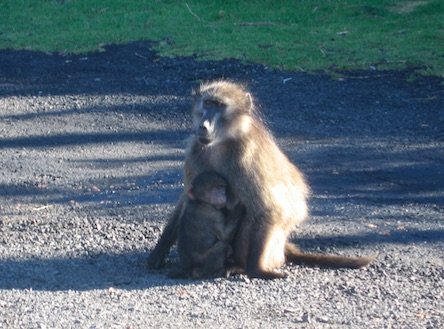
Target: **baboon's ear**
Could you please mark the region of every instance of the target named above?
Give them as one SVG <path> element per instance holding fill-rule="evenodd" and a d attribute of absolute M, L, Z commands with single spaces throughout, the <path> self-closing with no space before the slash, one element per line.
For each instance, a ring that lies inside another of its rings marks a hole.
<path fill-rule="evenodd" d="M 188 191 L 187 193 L 188 197 L 190 200 L 194 200 L 196 199 L 193 191 L 193 190 L 192 186 Z"/>
<path fill-rule="evenodd" d="M 199 88 L 193 88 L 191 92 L 191 97 L 192 95 L 193 99 L 196 99 L 201 96 L 201 93 Z"/>

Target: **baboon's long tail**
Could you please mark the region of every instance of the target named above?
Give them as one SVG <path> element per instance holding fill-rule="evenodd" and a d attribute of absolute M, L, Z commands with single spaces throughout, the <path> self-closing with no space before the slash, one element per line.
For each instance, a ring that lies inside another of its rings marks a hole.
<path fill-rule="evenodd" d="M 285 250 L 286 262 L 289 262 L 297 264 L 304 264 L 312 266 L 317 266 L 327 268 L 344 268 L 357 269 L 365 266 L 375 259 L 375 257 L 354 257 L 331 255 L 320 254 L 312 253 L 305 253 L 300 250 L 299 247 L 292 243 L 287 242 L 285 246 Z"/>

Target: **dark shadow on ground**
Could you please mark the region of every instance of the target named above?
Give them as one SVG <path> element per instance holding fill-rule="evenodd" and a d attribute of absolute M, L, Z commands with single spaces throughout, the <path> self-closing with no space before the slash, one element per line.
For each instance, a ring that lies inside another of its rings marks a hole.
<path fill-rule="evenodd" d="M 407 245 L 425 243 L 431 244 L 444 242 L 444 230 L 436 229 L 426 230 L 404 229 L 397 230 L 393 228 L 393 230 L 382 232 L 375 232 L 359 235 L 329 236 L 305 237 L 304 236 L 295 238 L 294 242 L 301 246 L 304 251 L 317 250 L 322 250 L 341 249 L 341 247 L 363 247 L 381 244 L 405 244 Z"/>
<path fill-rule="evenodd" d="M 117 178 L 102 180 L 98 180 L 94 182 L 83 182 L 81 186 L 69 187 L 62 188 L 49 186 L 41 187 L 35 183 L 5 184 L 0 184 L 0 196 L 12 198 L 20 198 L 22 204 L 30 201 L 44 205 L 59 204 L 79 204 L 88 203 L 98 208 L 106 208 L 119 206 L 153 205 L 154 204 L 171 204 L 177 201 L 182 189 L 181 183 L 182 177 L 180 170 L 159 170 L 153 174 L 149 174 L 137 176 L 126 176 L 123 178 Z M 97 191 L 90 191 L 92 186 L 96 187 Z M 11 215 L 3 211 L 1 215 Z"/>
<path fill-rule="evenodd" d="M 78 97 L 71 97 L 64 101 L 63 108 L 59 108 L 53 109 L 54 105 L 51 105 L 51 109 L 46 108 L 45 103 L 42 99 L 38 100 L 34 100 L 34 112 L 28 110 L 26 113 L 8 114 L 0 113 L 0 118 L 8 122 L 23 122 L 37 120 L 41 122 L 48 122 L 62 118 L 72 118 L 89 115 L 94 115 L 99 116 L 117 114 L 121 116 L 133 116 L 142 117 L 149 112 L 152 123 L 165 124 L 165 117 L 183 120 L 187 119 L 191 102 L 190 97 L 178 97 L 175 95 L 152 95 L 145 91 L 145 94 L 141 96 L 134 95 L 108 94 L 96 96 L 91 107 L 91 96 L 82 95 Z"/>
<path fill-rule="evenodd" d="M 148 254 L 144 252 L 137 252 L 133 253 L 113 254 L 103 254 L 80 257 L 53 259 L 40 259 L 36 258 L 27 260 L 0 260 L 0 289 L 28 289 L 50 291 L 56 291 L 75 290 L 79 291 L 110 288 L 115 287 L 129 289 L 143 289 L 161 285 L 174 285 L 178 282 L 161 277 L 156 280 L 152 280 L 154 276 L 162 275 L 162 273 L 150 273 L 144 265 Z"/>
<path fill-rule="evenodd" d="M 315 203 L 322 203 L 324 200 L 316 200 L 316 196 L 322 194 L 328 195 L 327 199 L 333 203 L 342 203 L 346 202 L 353 205 L 378 205 L 382 206 L 395 205 L 420 204 L 424 205 L 429 204 L 440 206 L 444 211 L 444 185 L 439 177 L 444 177 L 444 166 L 442 161 L 430 160 L 426 162 L 412 162 L 392 168 L 388 166 L 381 166 L 377 169 L 345 167 L 337 171 L 320 168 L 316 170 L 308 170 L 307 175 L 314 192 Z"/>
<path fill-rule="evenodd" d="M 111 133 L 73 133 L 56 135 L 44 136 L 21 137 L 6 139 L 0 139 L 0 149 L 23 148 L 27 147 L 31 148 L 60 147 L 71 145 L 84 145 L 106 143 L 129 142 L 135 141 L 140 142 L 145 142 L 154 141 L 157 143 L 163 143 L 168 146 L 179 147 L 183 146 L 182 139 L 186 136 L 185 131 L 178 131 L 173 134 L 181 136 L 175 140 L 171 140 L 172 133 L 169 131 L 146 131 L 144 132 L 137 132 L 133 133 L 129 132 Z"/>
<path fill-rule="evenodd" d="M 104 51 L 80 55 L 49 53 L 35 51 L 17 50 L 0 50 L 0 96 L 49 95 L 105 94 L 122 93 L 144 94 L 148 93 L 155 96 L 164 95 L 189 96 L 191 90 L 190 86 L 195 85 L 202 79 L 208 79 L 215 74 L 221 77 L 238 78 L 260 68 L 255 65 L 242 65 L 236 60 L 227 60 L 219 62 L 199 62 L 195 57 L 181 58 L 174 58 L 160 57 L 153 49 L 154 42 L 134 42 L 126 45 L 111 45 L 106 47 Z"/>
<path fill-rule="evenodd" d="M 70 290 L 83 291 L 99 289 L 106 289 L 112 287 L 130 290 L 152 288 L 158 286 L 173 286 L 179 284 L 194 284 L 199 281 L 169 279 L 167 275 L 171 264 L 160 271 L 149 271 L 144 265 L 149 252 L 141 251 L 136 252 L 117 254 L 102 254 L 80 257 L 53 259 L 5 260 L 0 260 L 0 289 L 31 289 L 41 291 L 63 291 Z M 350 236 L 332 237 L 328 236 L 312 238 L 300 238 L 295 241 L 307 252 L 314 248 L 317 253 L 320 246 L 327 246 L 330 251 L 332 247 L 339 254 L 341 247 L 360 246 L 383 243 L 404 244 L 417 244 L 425 242 L 431 244 L 444 241 L 444 230 L 438 230 L 422 231 L 410 230 L 401 232 L 394 232 L 385 236 L 374 234 Z"/>

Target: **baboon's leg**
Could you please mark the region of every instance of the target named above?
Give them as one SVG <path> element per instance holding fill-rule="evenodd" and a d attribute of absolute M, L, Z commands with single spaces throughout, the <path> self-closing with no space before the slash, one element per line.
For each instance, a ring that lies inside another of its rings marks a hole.
<path fill-rule="evenodd" d="M 227 243 L 222 241 L 218 241 L 206 252 L 198 257 L 195 258 L 197 265 L 193 268 L 192 273 L 192 277 L 197 279 L 200 278 L 205 278 L 218 276 L 222 276 L 225 272 L 225 262 L 227 255 L 228 251 L 231 247 Z"/>
<path fill-rule="evenodd" d="M 280 240 L 277 232 L 274 232 L 272 227 L 263 226 L 255 230 L 250 231 L 250 244 L 248 250 L 246 269 L 247 275 L 254 278 L 269 279 L 284 278 L 285 274 L 273 271 L 276 262 L 274 254 L 275 253 L 274 248 L 280 248 L 280 246 L 274 244 Z M 282 244 L 282 250 L 277 250 L 278 253 L 282 251 L 283 252 L 284 244 Z M 264 222 L 264 220 L 256 222 L 259 223 Z M 283 238 L 285 244 L 285 235 Z"/>

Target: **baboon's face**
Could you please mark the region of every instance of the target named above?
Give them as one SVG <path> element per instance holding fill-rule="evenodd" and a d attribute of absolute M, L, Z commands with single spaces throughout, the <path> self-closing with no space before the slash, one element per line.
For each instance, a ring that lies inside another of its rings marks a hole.
<path fill-rule="evenodd" d="M 201 98 L 196 101 L 193 113 L 193 118 L 195 133 L 198 138 L 199 142 L 206 145 L 217 142 L 219 140 L 223 139 L 223 133 L 226 128 L 224 125 L 226 121 L 225 116 L 226 106 L 219 100 L 212 98 Z"/>
<path fill-rule="evenodd" d="M 227 202 L 226 190 L 225 186 L 214 186 L 203 189 L 204 188 L 191 188 L 188 193 L 188 197 L 192 200 L 198 200 L 205 203 L 210 204 L 219 209 L 225 207 Z"/>
<path fill-rule="evenodd" d="M 239 86 L 235 84 L 226 82 L 215 82 L 199 86 L 199 90 L 194 92 L 194 101 L 193 114 L 194 132 L 200 143 L 205 145 L 214 144 L 230 139 L 235 139 L 247 134 L 250 128 L 252 120 L 251 114 L 254 106 L 251 95 Z"/>
<path fill-rule="evenodd" d="M 227 183 L 225 179 L 219 174 L 215 172 L 209 171 L 205 171 L 197 176 L 192 182 L 190 190 L 188 192 L 188 197 L 192 200 L 196 200 L 210 204 L 218 208 L 222 208 L 226 206 L 227 200 Z"/>

